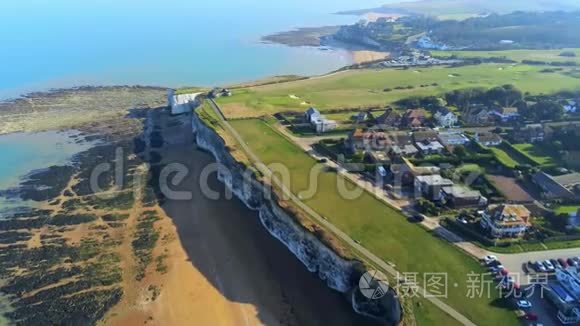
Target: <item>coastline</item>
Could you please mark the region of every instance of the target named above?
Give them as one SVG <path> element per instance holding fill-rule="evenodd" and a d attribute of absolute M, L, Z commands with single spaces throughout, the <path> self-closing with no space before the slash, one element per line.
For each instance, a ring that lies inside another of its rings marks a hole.
<path fill-rule="evenodd" d="M 177 323 L 187 320 L 218 325 L 245 324 L 250 325 L 273 324 L 301 325 L 307 323 L 345 325 L 366 323 L 364 317 L 357 315 L 341 294 L 330 289 L 316 275 L 309 272 L 284 245 L 268 233 L 256 215 L 236 199 L 219 205 L 209 201 L 201 203 L 198 196 L 191 202 L 174 202 L 156 198 L 152 204 L 147 191 L 135 193 L 135 202 L 129 210 L 118 208 L 105 212 L 95 206 L 85 206 L 84 200 L 90 198 L 74 185 L 85 178 L 76 175 L 55 199 L 43 204 L 43 213 L 60 214 L 63 209 L 78 213 L 84 212 L 98 216 L 95 221 L 58 228 L 47 227 L 26 229 L 31 238 L 25 242 L 16 242 L 14 249 L 25 253 L 44 247 L 48 237 L 54 237 L 54 246 L 80 246 L 90 241 L 119 261 L 107 265 L 112 273 L 122 272 L 122 279 L 115 276 L 115 295 L 97 315 L 107 312 L 98 324 L 124 325 L 128 323 L 155 323 L 166 320 Z M 60 103 L 51 112 L 53 119 L 73 113 L 74 119 L 66 123 L 74 124 L 83 134 L 82 139 L 96 135 L 108 143 L 93 148 L 79 156 L 79 168 L 85 169 L 100 162 L 109 162 L 117 140 L 121 142 L 130 165 L 127 173 L 143 173 L 138 156 L 155 166 L 176 161 L 188 164 L 191 171 L 200 171 L 200 165 L 213 161 L 207 153 L 199 152 L 191 142 L 190 119 L 182 117 L 170 117 L 166 108 L 152 108 L 161 94 L 156 90 L 150 90 L 153 101 L 141 109 L 129 110 L 124 99 L 115 104 L 109 102 L 99 119 L 88 121 L 77 116 L 78 112 L 70 110 L 85 96 L 89 96 L 90 102 L 98 99 L 102 102 L 119 98 L 111 95 L 116 91 L 131 99 L 133 92 L 122 88 L 92 90 L 90 95 L 78 90 L 64 90 L 58 95 L 48 95 L 51 104 Z M 153 228 L 148 231 L 158 239 L 150 252 L 152 260 L 143 270 L 133 248 L 144 213 L 157 215 Z M 118 209 L 128 216 L 120 223 L 100 220 Z M 198 175 L 194 172 L 184 187 L 196 187 Z M 224 190 L 224 185 L 212 177 L 212 188 Z M 21 275 L 5 275 L 10 282 L 20 279 Z M 60 101 L 63 95 L 74 103 L 69 106 Z M 10 217 L 4 228 L 18 222 L 14 217 Z M 164 158 L 160 163 L 153 160 L 159 154 Z M 166 121 L 158 125 L 159 116 L 165 117 Z M 17 311 L 22 315 L 22 306 L 16 304 Z M 26 264 L 23 260 L 10 264 Z M 162 146 L 155 145 L 160 137 Z M 39 96 L 31 96 L 36 102 Z M 99 158 L 102 153 L 108 156 Z M 75 202 L 84 197 L 81 203 Z"/>

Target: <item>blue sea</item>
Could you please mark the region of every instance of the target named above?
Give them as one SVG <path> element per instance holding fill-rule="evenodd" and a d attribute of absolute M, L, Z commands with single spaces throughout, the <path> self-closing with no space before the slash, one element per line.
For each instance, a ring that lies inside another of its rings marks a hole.
<path fill-rule="evenodd" d="M 29 91 L 83 85 L 140 84 L 166 86 L 199 85 L 205 86 L 256 79 L 267 76 L 285 74 L 321 74 L 350 63 L 352 57 L 345 51 L 322 51 L 311 48 L 294 48 L 278 45 L 261 44 L 260 38 L 265 35 L 298 27 L 344 24 L 356 22 L 360 17 L 331 14 L 341 10 L 376 7 L 389 0 L 328 0 L 320 1 L 298 0 L 214 0 L 210 1 L 188 0 L 110 0 L 88 1 L 66 0 L 30 0 L 22 1 L 0 0 L 0 98 L 13 97 Z"/>
<path fill-rule="evenodd" d="M 53 131 L 47 131 L 36 133 L 17 133 L 5 135 L 0 135 L 0 189 L 6 189 L 14 187 L 18 185 L 21 178 L 33 170 L 42 169 L 54 165 L 66 164 L 75 154 L 91 147 L 94 143 L 85 141 L 79 142 L 76 141 L 78 133 L 74 131 L 63 132 Z M 4 198 L 0 198 L 0 211 L 4 208 L 23 204 L 17 200 L 9 200 Z"/>

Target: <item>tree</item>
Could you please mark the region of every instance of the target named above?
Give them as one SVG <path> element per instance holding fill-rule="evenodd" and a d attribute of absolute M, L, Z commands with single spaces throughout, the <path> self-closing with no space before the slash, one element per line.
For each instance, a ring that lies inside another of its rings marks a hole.
<path fill-rule="evenodd" d="M 416 204 L 417 210 L 421 213 L 429 215 L 434 215 L 436 216 L 440 214 L 440 209 L 432 202 L 422 198 L 418 200 L 417 200 Z"/>
<path fill-rule="evenodd" d="M 561 105 L 554 101 L 543 100 L 533 105 L 530 109 L 530 114 L 533 119 L 537 121 L 548 120 L 559 120 L 563 117 L 564 113 L 564 109 Z"/>
<path fill-rule="evenodd" d="M 561 232 L 565 232 L 567 227 L 569 224 L 569 215 L 567 214 L 557 214 L 553 213 L 546 216 L 551 226 L 556 230 Z"/>
<path fill-rule="evenodd" d="M 463 158 L 467 156 L 467 151 L 465 147 L 461 145 L 454 147 L 453 154 L 456 156 L 460 158 Z"/>

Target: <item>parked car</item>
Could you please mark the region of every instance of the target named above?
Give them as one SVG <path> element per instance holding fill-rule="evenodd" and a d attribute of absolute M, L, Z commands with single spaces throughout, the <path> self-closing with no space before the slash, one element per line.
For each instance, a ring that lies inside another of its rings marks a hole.
<path fill-rule="evenodd" d="M 491 270 L 492 274 L 497 274 L 501 276 L 502 275 L 501 271 L 505 268 L 504 267 L 503 265 L 496 265 L 498 266 L 494 266 L 490 267 L 490 272 Z"/>
<path fill-rule="evenodd" d="M 534 263 L 534 270 L 535 268 L 536 272 L 540 272 L 544 273 L 548 271 L 547 270 L 546 267 L 541 263 L 543 262 L 538 261 Z"/>
<path fill-rule="evenodd" d="M 498 261 L 497 256 L 491 255 L 489 255 L 482 258 L 482 259 L 486 265 L 490 265 L 493 262 Z"/>
<path fill-rule="evenodd" d="M 568 264 L 565 259 L 561 258 L 560 258 L 557 260 L 558 262 L 562 267 L 563 268 L 567 268 L 568 266 Z"/>
<path fill-rule="evenodd" d="M 555 268 L 562 269 L 562 267 L 556 259 L 550 259 L 550 261 L 554 267 Z"/>
<path fill-rule="evenodd" d="M 532 307 L 532 304 L 527 300 L 518 300 L 517 303 L 517 307 L 521 309 L 528 309 Z"/>
<path fill-rule="evenodd" d="M 567 262 L 569 265 L 570 266 L 574 267 L 578 267 L 579 265 L 577 261 L 572 258 L 569 258 L 567 261 Z"/>
<path fill-rule="evenodd" d="M 555 270 L 554 266 L 553 265 L 549 260 L 545 260 L 544 262 L 543 260 L 543 265 L 545 266 L 546 270 L 550 272 Z"/>

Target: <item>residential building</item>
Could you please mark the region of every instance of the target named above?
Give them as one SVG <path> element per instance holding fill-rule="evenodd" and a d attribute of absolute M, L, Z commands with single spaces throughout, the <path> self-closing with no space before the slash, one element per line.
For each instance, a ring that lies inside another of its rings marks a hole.
<path fill-rule="evenodd" d="M 415 146 L 424 154 L 430 154 L 441 153 L 445 149 L 443 145 L 439 142 L 439 133 L 433 130 L 427 130 L 423 131 L 418 131 L 413 133 L 413 139 L 415 142 Z"/>
<path fill-rule="evenodd" d="M 356 152 L 357 150 L 370 151 L 375 150 L 373 151 L 381 150 L 385 151 L 392 142 L 390 135 L 384 132 L 374 131 L 365 131 L 361 129 L 357 129 L 349 135 L 348 141 L 351 151 Z"/>
<path fill-rule="evenodd" d="M 502 138 L 498 134 L 490 132 L 479 132 L 481 133 L 476 133 L 474 137 L 475 141 L 480 144 L 480 145 L 489 147 L 498 146 L 503 142 Z"/>
<path fill-rule="evenodd" d="M 398 134 L 393 137 L 393 141 L 394 140 L 390 149 L 390 154 L 396 156 L 403 156 L 408 157 L 413 156 L 419 153 L 419 150 L 414 146 L 412 136 L 405 134 Z"/>
<path fill-rule="evenodd" d="M 389 157 L 385 151 L 379 151 L 371 151 L 367 153 L 368 159 L 369 157 L 371 161 L 375 163 L 381 163 L 381 164 L 390 162 L 390 158 Z"/>
<path fill-rule="evenodd" d="M 478 206 L 482 206 L 487 205 L 488 200 L 477 190 L 473 190 L 465 186 L 461 185 L 453 185 L 453 186 L 442 187 L 442 197 L 446 200 L 448 205 L 455 208 L 469 207 Z"/>
<path fill-rule="evenodd" d="M 435 141 L 423 140 L 425 141 L 415 143 L 416 147 L 420 150 L 419 151 L 426 155 L 442 153 L 445 148 L 439 141 Z"/>
<path fill-rule="evenodd" d="M 209 92 L 208 96 L 211 98 L 228 97 L 232 96 L 232 92 L 229 89 L 225 88 L 214 88 Z"/>
<path fill-rule="evenodd" d="M 441 127 L 448 128 L 455 126 L 458 122 L 458 118 L 456 114 L 451 111 L 447 108 L 442 108 L 437 111 L 433 117 L 435 120 L 437 125 Z"/>
<path fill-rule="evenodd" d="M 411 109 L 406 111 L 402 118 L 402 125 L 412 128 L 419 128 L 423 127 L 426 120 L 426 114 L 425 110 L 421 109 Z"/>
<path fill-rule="evenodd" d="M 563 106 L 566 113 L 576 113 L 577 111 L 577 101 L 575 100 L 568 100 L 566 104 Z"/>
<path fill-rule="evenodd" d="M 544 126 L 541 124 L 531 124 L 524 127 L 514 130 L 513 137 L 516 142 L 525 143 L 530 143 L 541 142 L 546 139 L 546 134 Z"/>
<path fill-rule="evenodd" d="M 416 193 L 419 193 L 426 198 L 430 200 L 436 201 L 440 201 L 443 197 L 442 190 L 445 187 L 453 186 L 454 184 L 451 180 L 444 178 L 441 175 L 437 174 L 435 175 L 416 176 L 414 184 Z"/>
<path fill-rule="evenodd" d="M 412 133 L 414 143 L 415 142 L 434 141 L 438 141 L 439 137 L 439 133 L 437 131 L 433 130 L 424 130 L 422 131 L 416 131 Z"/>
<path fill-rule="evenodd" d="M 369 119 L 369 113 L 365 112 L 359 112 L 359 113 L 353 116 L 352 118 L 353 122 L 357 124 L 361 124 L 366 123 Z"/>
<path fill-rule="evenodd" d="M 413 144 L 408 144 L 404 145 L 395 145 L 391 147 L 391 151 L 390 154 L 397 156 L 411 157 L 416 155 L 420 152 L 419 151 Z"/>
<path fill-rule="evenodd" d="M 311 107 L 305 112 L 304 117 L 305 121 L 306 121 L 309 123 L 313 123 L 314 120 L 319 118 L 321 117 L 321 113 L 315 108 L 313 107 Z"/>
<path fill-rule="evenodd" d="M 532 176 L 532 181 L 542 189 L 545 196 L 552 199 L 576 199 L 577 197 L 576 190 L 580 184 L 580 173 L 571 173 L 559 176 L 552 176 L 542 172 L 538 172 Z"/>
<path fill-rule="evenodd" d="M 324 133 L 335 129 L 339 126 L 338 125 L 336 121 L 326 119 L 323 115 L 321 118 L 315 119 L 312 123 L 313 127 L 317 133 Z"/>
<path fill-rule="evenodd" d="M 523 236 L 526 231 L 530 226 L 531 218 L 531 213 L 524 205 L 511 205 L 503 204 L 501 205 L 494 205 L 490 206 L 483 212 L 481 220 L 481 225 L 484 229 L 488 230 L 491 236 L 496 238 L 517 237 Z"/>
<path fill-rule="evenodd" d="M 462 116 L 464 122 L 470 125 L 488 125 L 490 122 L 490 117 L 491 113 L 485 106 L 479 105 L 474 105 L 467 109 L 467 110 Z"/>
<path fill-rule="evenodd" d="M 514 107 L 503 107 L 499 108 L 496 108 L 491 114 L 496 117 L 497 120 L 503 123 L 504 123 L 516 120 L 520 117 L 519 113 L 518 108 Z"/>
<path fill-rule="evenodd" d="M 311 124 L 314 130 L 318 133 L 324 133 L 335 129 L 339 126 L 336 121 L 326 119 L 326 117 L 321 114 L 316 108 L 311 107 L 306 111 L 304 115 L 304 119 Z"/>
<path fill-rule="evenodd" d="M 395 186 L 407 185 L 411 185 L 414 183 L 416 176 L 423 176 L 439 174 L 441 170 L 439 167 L 431 166 L 416 166 L 411 163 L 407 158 L 403 158 L 402 163 L 398 164 L 392 164 L 389 168 L 391 174 L 393 178 L 393 182 Z"/>
<path fill-rule="evenodd" d="M 466 137 L 463 133 L 456 131 L 451 131 L 449 132 L 443 132 L 439 133 L 438 138 L 441 144 L 445 146 L 453 146 L 464 145 L 470 142 L 469 138 Z"/>
<path fill-rule="evenodd" d="M 389 108 L 380 116 L 375 119 L 376 124 L 383 128 L 398 127 L 400 126 L 402 118 L 401 114 L 390 108 Z"/>

